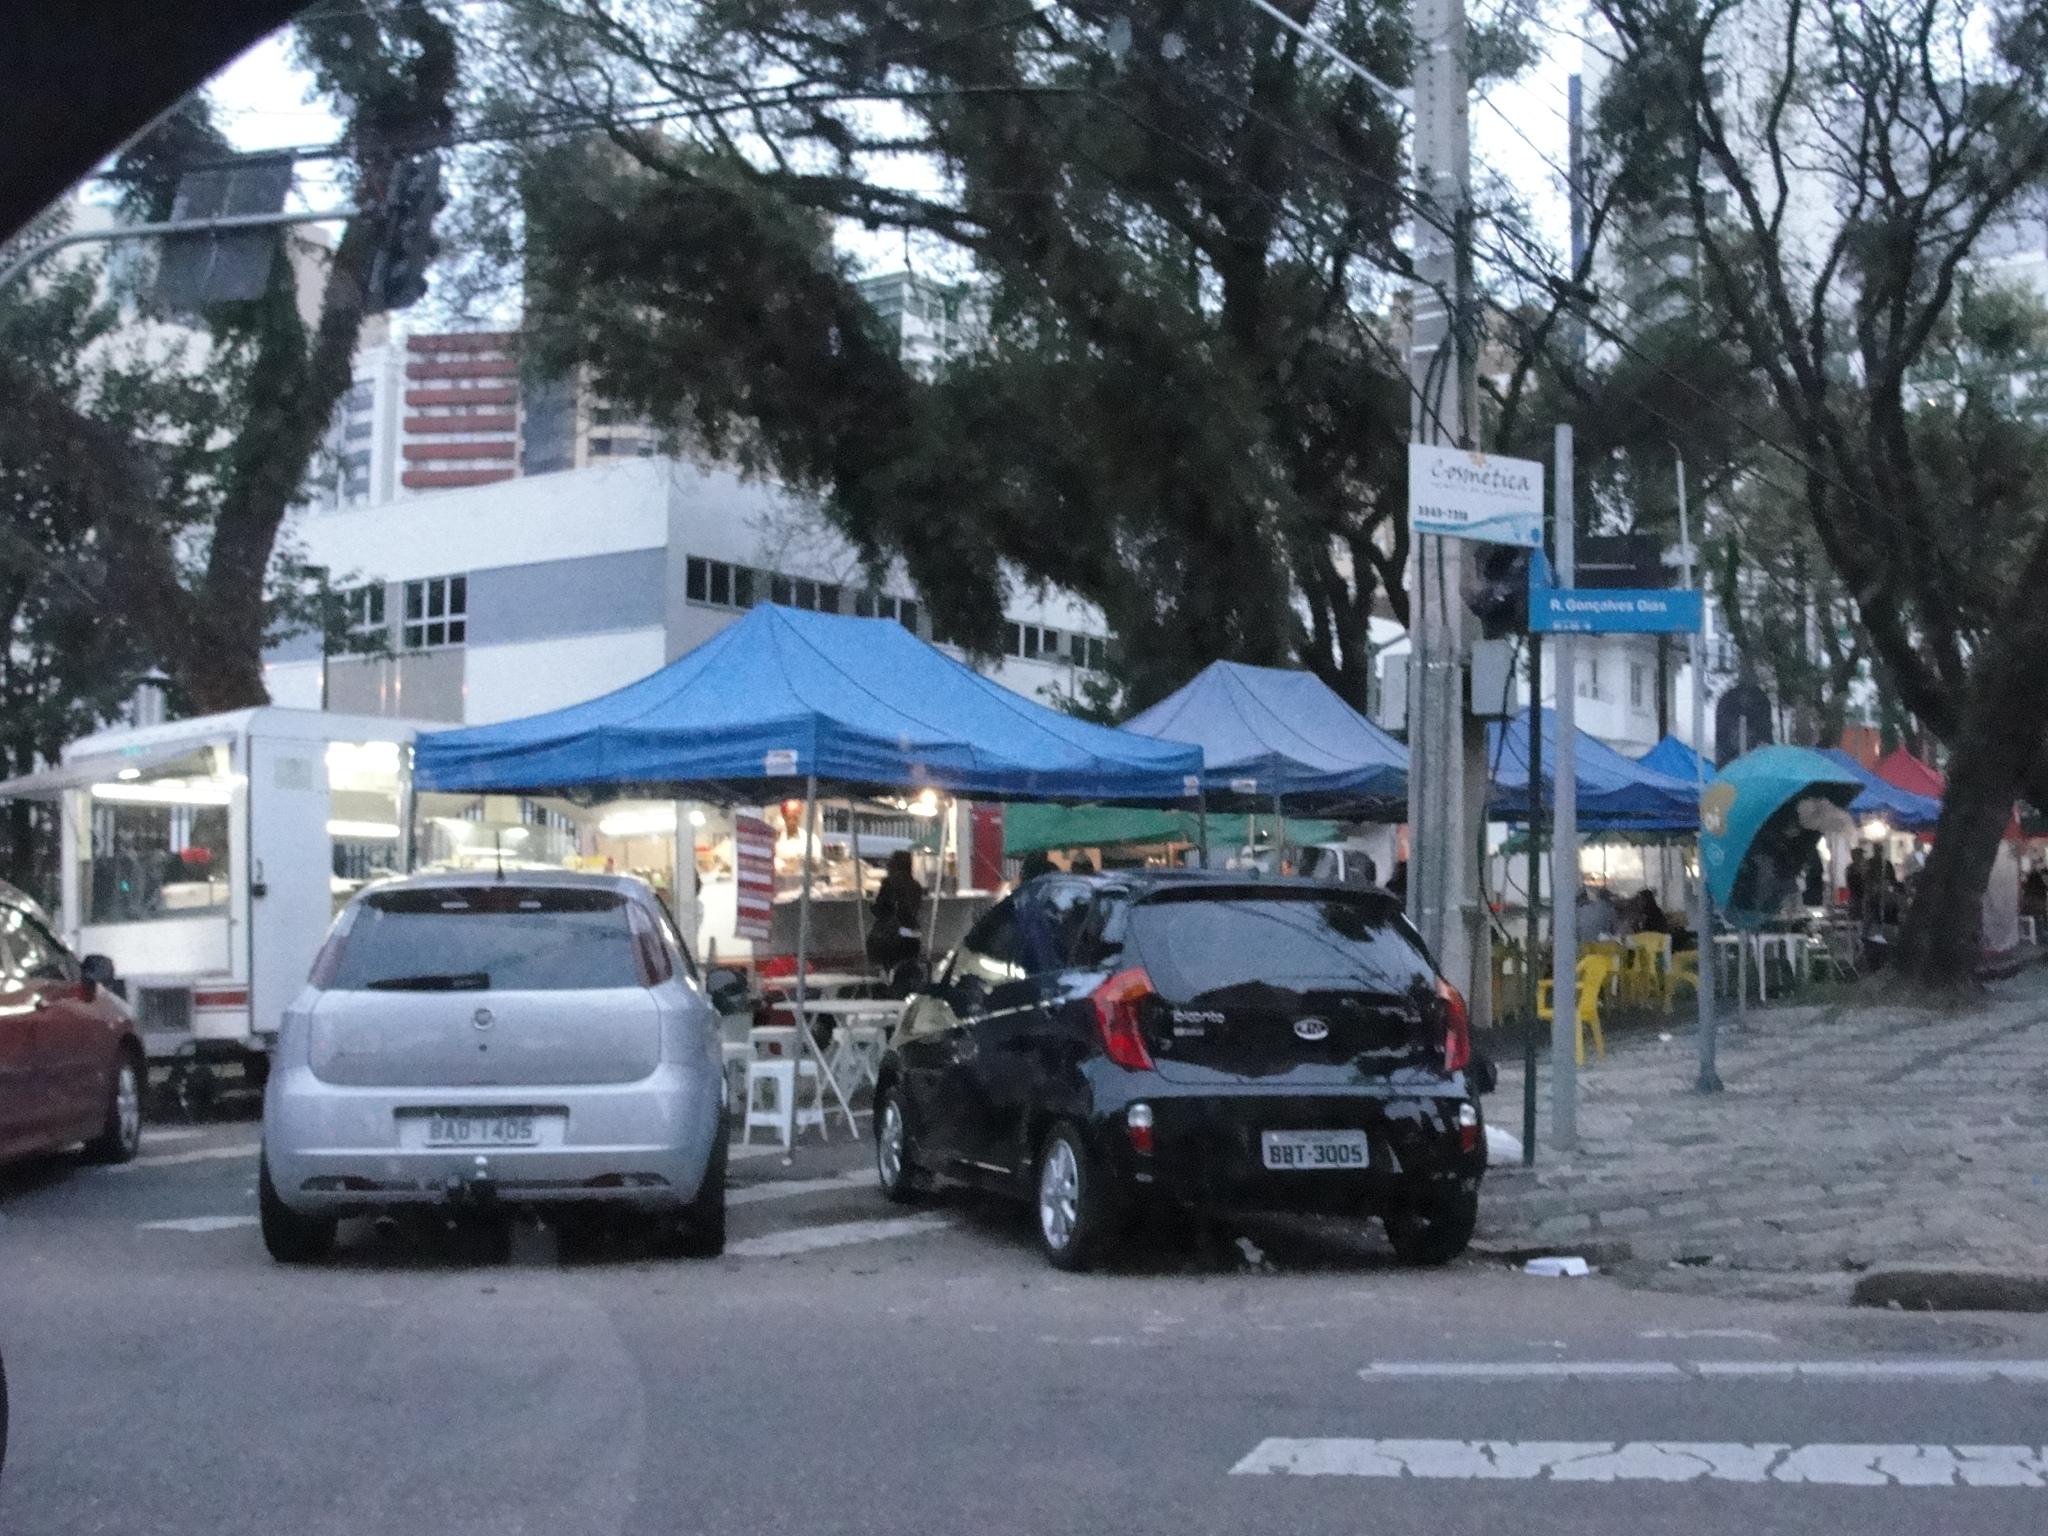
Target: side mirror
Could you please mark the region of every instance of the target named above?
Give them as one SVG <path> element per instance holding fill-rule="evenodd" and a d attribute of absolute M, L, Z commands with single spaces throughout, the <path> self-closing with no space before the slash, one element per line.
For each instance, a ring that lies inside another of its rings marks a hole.
<path fill-rule="evenodd" d="M 949 1003 L 956 1016 L 966 1018 L 978 1015 L 986 1009 L 989 990 L 986 982 L 977 976 L 966 976 L 952 983 L 949 989 Z"/>
<path fill-rule="evenodd" d="M 115 964 L 102 954 L 88 954 L 78 965 L 78 980 L 84 989 L 88 1005 L 100 992 L 100 986 L 115 992 Z"/>
<path fill-rule="evenodd" d="M 746 973 L 732 967 L 715 967 L 706 972 L 704 979 L 705 991 L 719 1012 L 736 1012 L 744 1001 L 751 987 Z"/>

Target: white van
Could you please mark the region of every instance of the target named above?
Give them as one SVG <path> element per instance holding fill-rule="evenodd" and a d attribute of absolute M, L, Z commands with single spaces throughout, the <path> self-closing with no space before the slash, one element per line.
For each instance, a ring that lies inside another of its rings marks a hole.
<path fill-rule="evenodd" d="M 366 880 L 406 869 L 411 818 L 410 746 L 421 725 L 388 718 L 266 707 L 92 735 L 67 746 L 60 766 L 0 783 L 0 796 L 51 799 L 61 804 L 61 935 L 76 953 L 106 954 L 123 980 L 149 1055 L 157 1060 L 190 1051 L 210 1059 L 239 1059 L 260 1081 L 284 1010 L 302 985 L 334 914 Z"/>

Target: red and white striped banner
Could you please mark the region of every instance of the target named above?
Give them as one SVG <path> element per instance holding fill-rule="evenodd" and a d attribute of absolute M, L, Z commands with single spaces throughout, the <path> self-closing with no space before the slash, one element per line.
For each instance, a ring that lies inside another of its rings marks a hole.
<path fill-rule="evenodd" d="M 774 888 L 774 834 L 769 824 L 758 817 L 734 815 L 735 872 L 737 887 L 737 914 L 735 930 L 738 937 L 753 940 L 765 940 L 770 936 Z"/>

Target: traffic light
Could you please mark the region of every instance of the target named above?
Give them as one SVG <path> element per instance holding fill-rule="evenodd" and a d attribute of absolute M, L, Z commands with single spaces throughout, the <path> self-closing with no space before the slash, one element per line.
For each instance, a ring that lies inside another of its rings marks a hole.
<path fill-rule="evenodd" d="M 1475 581 L 1465 597 L 1468 608 L 1480 620 L 1483 637 L 1497 639 L 1527 631 L 1529 618 L 1530 549 L 1519 545 L 1483 544 L 1475 562 Z"/>
<path fill-rule="evenodd" d="M 441 246 L 433 233 L 434 218 L 445 203 L 438 156 L 431 154 L 406 159 L 394 169 L 383 210 L 379 238 L 368 285 L 366 312 L 372 314 L 409 307 L 427 292 L 427 270 Z"/>

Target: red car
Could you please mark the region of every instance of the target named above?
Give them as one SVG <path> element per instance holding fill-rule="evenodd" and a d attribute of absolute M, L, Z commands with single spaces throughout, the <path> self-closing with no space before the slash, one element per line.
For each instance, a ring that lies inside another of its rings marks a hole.
<path fill-rule="evenodd" d="M 0 1159 L 83 1144 L 88 1160 L 121 1163 L 135 1157 L 141 1140 L 145 1056 L 128 1005 L 112 990 L 113 966 L 104 956 L 75 957 L 56 937 L 47 916 L 29 897 L 0 881 Z"/>

